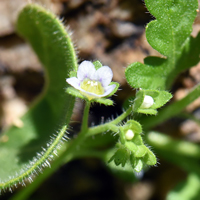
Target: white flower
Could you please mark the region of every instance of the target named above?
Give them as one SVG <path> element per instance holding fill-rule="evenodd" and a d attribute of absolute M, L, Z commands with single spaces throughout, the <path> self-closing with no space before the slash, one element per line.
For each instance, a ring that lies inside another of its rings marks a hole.
<path fill-rule="evenodd" d="M 141 106 L 142 109 L 146 109 L 151 107 L 154 103 L 154 99 L 150 96 L 149 95 L 145 95 L 143 102 Z"/>
<path fill-rule="evenodd" d="M 104 97 L 108 95 L 114 90 L 116 86 L 115 84 L 109 85 L 111 82 L 113 75 L 112 70 L 107 66 L 103 66 L 100 68 L 96 70 L 95 67 L 92 62 L 88 61 L 83 61 L 79 66 L 77 73 L 77 79 L 76 77 L 68 78 L 66 80 L 69 84 L 78 90 L 85 96 L 90 100 L 92 99 Z"/>

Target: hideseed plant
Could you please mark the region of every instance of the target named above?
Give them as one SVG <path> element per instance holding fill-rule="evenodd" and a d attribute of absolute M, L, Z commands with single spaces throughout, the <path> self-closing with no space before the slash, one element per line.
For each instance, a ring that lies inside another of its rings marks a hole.
<path fill-rule="evenodd" d="M 169 102 L 172 97 L 170 92 L 173 82 L 180 73 L 197 64 L 200 58 L 200 34 L 195 38 L 191 37 L 192 25 L 197 14 L 198 0 L 145 0 L 145 4 L 150 13 L 156 18 L 146 26 L 146 38 L 150 45 L 162 55 L 162 57 L 146 57 L 143 64 L 138 62 L 130 64 L 125 71 L 125 77 L 129 85 L 136 90 L 136 94 L 125 101 L 122 114 L 114 119 L 93 127 L 88 127 L 88 119 L 90 107 L 95 103 L 112 106 L 114 102 L 109 98 L 120 88 L 118 83 L 112 82 L 113 72 L 108 66 L 103 66 L 100 61 L 83 61 L 78 65 L 76 53 L 69 34 L 56 16 L 38 5 L 30 4 L 23 8 L 18 17 L 16 27 L 19 34 L 29 42 L 43 65 L 45 70 L 46 82 L 44 90 L 29 110 L 22 118 L 23 127 L 12 126 L 8 131 L 1 135 L 0 142 L 0 193 L 10 190 L 11 192 L 20 185 L 26 186 L 11 199 L 25 199 L 48 177 L 62 165 L 76 158 L 91 156 L 101 158 L 109 168 L 121 175 L 122 178 L 128 174 L 129 178 L 139 173 L 157 165 L 157 158 L 161 157 L 177 165 L 189 173 L 186 180 L 169 192 L 167 199 L 187 199 L 198 198 L 200 181 L 200 169 L 199 165 L 200 155 L 200 145 L 182 140 L 176 140 L 165 134 L 152 131 L 152 128 L 168 119 L 181 113 L 186 106 L 200 96 L 200 84 L 196 85 L 183 99 L 175 102 Z M 81 98 L 85 103 L 82 123 L 80 131 L 76 137 L 68 138 L 69 123 L 73 110 L 75 98 Z"/>

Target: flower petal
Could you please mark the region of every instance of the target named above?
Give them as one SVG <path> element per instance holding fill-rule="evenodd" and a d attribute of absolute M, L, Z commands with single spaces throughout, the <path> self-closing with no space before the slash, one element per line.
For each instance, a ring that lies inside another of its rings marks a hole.
<path fill-rule="evenodd" d="M 100 96 L 93 93 L 88 92 L 83 89 L 80 87 L 80 83 L 81 83 L 79 79 L 75 77 L 71 77 L 73 78 L 67 78 L 66 81 L 67 82 L 76 89 L 81 91 L 87 94 L 94 96 Z"/>
<path fill-rule="evenodd" d="M 96 71 L 96 70 L 92 62 L 88 61 L 83 61 L 79 66 L 77 73 L 77 76 L 80 81 L 82 81 L 86 78 L 93 79 L 94 75 Z"/>
<path fill-rule="evenodd" d="M 72 78 L 68 78 L 67 77 L 66 82 L 75 88 L 79 90 L 80 86 L 80 81 L 75 77 L 70 77 Z"/>
<path fill-rule="evenodd" d="M 108 86 L 105 88 L 105 93 L 102 95 L 106 96 L 109 95 L 115 88 L 116 86 L 117 85 L 113 84 Z"/>
<path fill-rule="evenodd" d="M 97 70 L 95 74 L 95 80 L 100 81 L 103 87 L 105 87 L 109 85 L 111 81 L 113 76 L 113 72 L 112 72 L 111 68 L 110 68 L 107 66 L 103 66 Z"/>

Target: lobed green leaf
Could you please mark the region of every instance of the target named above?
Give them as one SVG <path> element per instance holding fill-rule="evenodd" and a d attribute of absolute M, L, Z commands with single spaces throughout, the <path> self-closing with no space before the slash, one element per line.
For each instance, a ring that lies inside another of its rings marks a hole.
<path fill-rule="evenodd" d="M 177 75 L 182 71 L 198 63 L 199 62 L 200 48 L 199 50 L 200 38 L 199 34 L 196 38 L 190 37 L 193 22 L 196 16 L 196 11 L 198 7 L 198 0 L 187 0 L 189 1 L 181 0 L 176 1 L 172 0 L 147 0 L 145 1 L 147 8 L 151 14 L 155 16 L 156 20 L 152 21 L 147 25 L 146 30 L 146 37 L 150 45 L 160 53 L 165 56 L 165 58 L 153 57 L 148 57 L 144 60 L 144 64 L 137 62 L 132 64 L 126 69 L 125 73 L 127 81 L 133 88 L 152 89 L 157 89 L 162 90 L 169 89 Z"/>

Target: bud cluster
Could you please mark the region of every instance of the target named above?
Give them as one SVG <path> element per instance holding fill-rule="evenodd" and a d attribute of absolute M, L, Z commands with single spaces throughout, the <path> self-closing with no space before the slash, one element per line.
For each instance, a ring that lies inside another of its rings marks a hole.
<path fill-rule="evenodd" d="M 143 140 L 141 136 L 142 130 L 141 125 L 137 122 L 133 120 L 129 120 L 125 125 L 119 128 L 120 129 L 119 140 L 117 144 L 116 145 L 116 151 L 109 161 L 109 162 L 114 161 L 114 162 L 117 166 L 121 164 L 123 168 L 127 162 L 128 163 L 129 163 L 136 172 L 140 172 L 142 170 L 145 165 L 155 165 L 157 162 L 156 158 L 152 151 L 149 148 L 145 146 Z"/>

